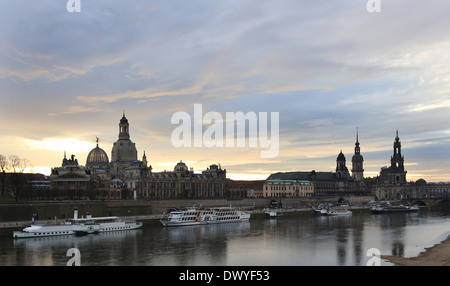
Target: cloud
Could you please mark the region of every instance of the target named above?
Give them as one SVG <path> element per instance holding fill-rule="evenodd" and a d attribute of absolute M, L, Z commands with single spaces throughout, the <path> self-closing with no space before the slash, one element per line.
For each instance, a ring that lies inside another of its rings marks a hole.
<path fill-rule="evenodd" d="M 173 150 L 168 142 L 173 127 L 169 121 L 175 111 L 191 112 L 193 103 L 202 103 L 206 111 L 228 112 L 245 111 L 280 112 L 280 154 L 277 161 L 264 162 L 270 170 L 306 168 L 333 169 L 335 157 L 342 147 L 347 155 L 352 152 L 355 130 L 358 125 L 365 141 L 362 147 L 373 165 L 384 160 L 384 151 L 389 155 L 395 129 L 400 129 L 402 138 L 414 149 L 421 142 L 429 142 L 430 151 L 437 147 L 435 138 L 448 137 L 450 77 L 448 28 L 450 19 L 446 14 L 450 4 L 443 0 L 432 2 L 399 0 L 383 2 L 382 13 L 367 13 L 365 0 L 351 1 L 304 1 L 298 0 L 266 1 L 218 1 L 196 0 L 151 1 L 135 0 L 126 2 L 109 0 L 83 1 L 82 13 L 67 13 L 64 2 L 45 0 L 38 1 L 1 1 L 0 10 L 5 12 L 0 19 L 0 95 L 2 102 L 0 119 L 8 124 L 3 131 L 15 136 L 40 142 L 47 138 L 73 138 L 76 133 L 81 141 L 98 136 L 112 144 L 117 135 L 117 124 L 124 108 L 133 128 L 132 138 L 141 149 L 150 149 L 156 160 L 179 160 L 183 153 L 192 156 L 191 161 L 206 162 L 219 157 L 241 172 L 256 172 L 252 167 L 260 167 L 259 150 L 233 150 L 233 157 L 223 150 Z M 426 158 L 416 158 L 418 169 Z"/>
<path fill-rule="evenodd" d="M 82 141 L 72 138 L 46 138 L 42 140 L 23 139 L 31 148 L 36 149 L 40 149 L 55 150 L 64 151 L 69 150 L 72 152 L 84 152 L 89 151 L 93 149 L 93 144 L 90 142 Z"/>

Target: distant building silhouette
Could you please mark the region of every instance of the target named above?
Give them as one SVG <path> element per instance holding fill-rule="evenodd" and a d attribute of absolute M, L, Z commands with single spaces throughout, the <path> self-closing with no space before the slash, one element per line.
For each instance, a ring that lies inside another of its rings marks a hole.
<path fill-rule="evenodd" d="M 66 191 L 74 189 L 81 191 L 77 194 L 66 192 L 68 196 L 123 199 L 128 198 L 217 198 L 229 197 L 226 186 L 226 169 L 222 169 L 220 165 L 213 164 L 200 173 L 196 173 L 183 162 L 181 161 L 176 164 L 173 171 L 153 172 L 144 150 L 142 160 L 138 160 L 138 153 L 135 143 L 130 140 L 130 126 L 124 112 L 120 120 L 118 140 L 113 143 L 110 162 L 105 151 L 99 147 L 99 139 L 97 138 L 96 147 L 90 151 L 86 159 L 86 166 L 79 165 L 73 154 L 71 159 L 67 159 L 65 152 L 62 166 L 53 168 L 50 180 L 54 190 Z"/>
<path fill-rule="evenodd" d="M 363 164 L 364 160 L 362 155 L 360 153 L 360 147 L 358 130 L 357 130 L 355 146 L 354 150 L 355 150 L 354 154 L 352 158 L 352 175 L 353 179 L 359 182 L 363 182 L 364 178 L 364 173 Z"/>

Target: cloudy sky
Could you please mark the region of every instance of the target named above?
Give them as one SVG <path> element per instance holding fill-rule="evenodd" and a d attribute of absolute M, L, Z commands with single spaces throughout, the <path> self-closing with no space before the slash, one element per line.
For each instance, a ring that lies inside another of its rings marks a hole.
<path fill-rule="evenodd" d="M 381 167 L 389 165 L 395 133 L 398 128 L 409 180 L 450 181 L 450 2 L 446 0 L 380 0 L 382 12 L 368 13 L 366 0 L 238 0 L 134 0 L 126 1 L 104 0 L 81 0 L 81 13 L 68 13 L 65 0 L 17 0 L 0 2 L 0 118 L 1 122 L 0 155 L 16 155 L 28 159 L 34 171 L 49 172 L 50 167 L 60 166 L 64 151 L 75 156 L 83 165 L 98 136 L 101 147 L 110 155 L 113 142 L 118 139 L 118 125 L 124 109 L 129 121 L 131 140 L 136 143 L 140 158 L 144 151 L 154 170 L 171 170 L 180 159 L 199 172 L 215 162 L 226 168 L 230 178 L 263 179 L 275 171 L 331 171 L 335 169 L 337 155 L 342 149 L 350 170 L 357 126 L 364 160 L 365 176 L 377 176 Z M 279 114 L 279 154 L 273 158 L 261 158 L 262 146 L 231 148 L 175 148 L 170 138 L 177 125 L 171 124 L 172 115 L 180 111 L 194 115 L 194 104 L 202 104 L 203 112 L 217 112 L 225 116 L 226 112 L 262 112 Z"/>

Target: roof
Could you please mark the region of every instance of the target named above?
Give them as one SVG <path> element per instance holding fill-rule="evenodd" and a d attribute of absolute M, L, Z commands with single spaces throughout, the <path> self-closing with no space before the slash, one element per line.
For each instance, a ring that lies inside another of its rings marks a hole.
<path fill-rule="evenodd" d="M 345 156 L 342 152 L 342 149 L 338 155 L 337 160 L 340 161 L 345 161 L 346 160 Z"/>
<path fill-rule="evenodd" d="M 314 181 L 312 178 L 312 174 L 315 173 L 315 180 L 326 180 L 333 181 L 337 179 L 334 173 L 332 172 L 314 172 L 316 171 L 308 172 L 302 171 L 300 172 L 288 172 L 271 174 L 267 179 L 268 180 L 299 180 Z"/>
<path fill-rule="evenodd" d="M 109 162 L 108 156 L 107 156 L 106 152 L 97 145 L 97 147 L 91 150 L 87 157 L 86 161 L 86 165 L 107 165 Z"/>
<path fill-rule="evenodd" d="M 174 171 L 188 171 L 188 168 L 184 162 L 180 161 L 180 163 L 179 161 L 175 167 L 174 166 Z"/>
<path fill-rule="evenodd" d="M 292 184 L 309 185 L 313 185 L 311 181 L 307 180 L 267 180 L 266 183 L 270 185 L 287 185 Z"/>

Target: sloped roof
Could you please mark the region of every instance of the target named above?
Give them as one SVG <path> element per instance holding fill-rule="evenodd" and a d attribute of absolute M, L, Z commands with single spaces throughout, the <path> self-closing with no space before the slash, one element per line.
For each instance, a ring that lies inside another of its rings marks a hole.
<path fill-rule="evenodd" d="M 272 174 L 266 179 L 269 180 L 312 180 L 312 172 L 309 172 L 301 171 L 299 172 L 281 172 L 273 174 Z M 332 181 L 337 179 L 334 173 L 332 172 L 315 172 L 316 178 L 316 180 L 328 180 Z"/>

